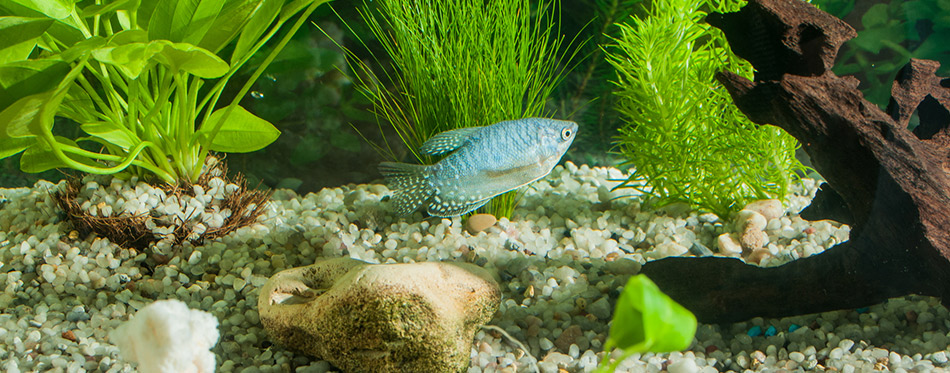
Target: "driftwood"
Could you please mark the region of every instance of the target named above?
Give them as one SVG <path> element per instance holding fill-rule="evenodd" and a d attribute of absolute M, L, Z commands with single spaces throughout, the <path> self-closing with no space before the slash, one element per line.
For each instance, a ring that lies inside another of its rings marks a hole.
<path fill-rule="evenodd" d="M 752 0 L 739 13 L 711 14 L 706 21 L 723 30 L 736 54 L 751 61 L 758 71 L 753 82 L 732 73 L 721 73 L 716 78 L 728 89 L 738 107 L 756 123 L 777 125 L 798 139 L 827 183 L 803 215 L 811 219 L 834 218 L 852 225 L 851 239 L 818 254 L 777 267 L 761 268 L 728 258 L 669 258 L 647 263 L 642 269 L 663 291 L 695 313 L 700 320 L 707 323 L 740 321 L 754 317 L 779 317 L 866 306 L 882 302 L 888 298 L 912 294 L 934 295 L 950 305 L 950 132 L 950 80 L 936 77 L 937 62 L 913 59 L 898 75 L 892 90 L 893 99 L 886 113 L 862 98 L 856 78 L 835 76 L 831 69 L 839 47 L 857 34 L 849 25 L 799 0 Z M 912 133 L 906 126 L 915 110 L 921 123 Z"/>

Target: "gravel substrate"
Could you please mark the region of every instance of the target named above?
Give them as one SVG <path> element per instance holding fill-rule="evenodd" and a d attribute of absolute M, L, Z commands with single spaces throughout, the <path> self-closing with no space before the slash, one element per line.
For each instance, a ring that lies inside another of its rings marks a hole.
<path fill-rule="evenodd" d="M 473 236 L 464 229 L 461 219 L 397 219 L 388 214 L 387 189 L 384 185 L 353 185 L 301 196 L 279 189 L 258 223 L 196 248 L 188 241 L 168 264 L 149 269 L 146 254 L 118 247 L 102 238 L 77 236 L 63 220 L 49 193 L 61 186 L 39 181 L 32 189 L 0 189 L 0 337 L 0 367 L 5 371 L 134 371 L 134 366 L 119 359 L 118 351 L 106 335 L 137 310 L 156 299 L 177 298 L 218 318 L 221 338 L 215 348 L 219 372 L 330 372 L 330 365 L 270 344 L 255 309 L 259 290 L 269 276 L 282 269 L 310 264 L 320 257 L 348 256 L 376 263 L 427 261 L 469 261 L 496 271 L 502 279 L 503 301 L 493 322 L 529 347 L 529 356 L 491 330 L 478 332 L 472 348 L 472 372 L 591 371 L 605 356 L 620 357 L 619 350 L 606 355 L 601 351 L 618 288 L 647 261 L 667 256 L 717 253 L 716 236 L 734 231 L 733 223 L 676 206 L 658 211 L 642 210 L 639 197 L 612 199 L 632 191 L 609 191 L 623 175 L 616 169 L 578 167 L 568 162 L 528 189 L 515 216 Z M 948 364 L 950 323 L 946 309 L 931 297 L 904 297 L 865 309 L 840 311 L 782 319 L 759 319 L 728 325 L 700 325 L 694 342 L 686 352 L 635 355 L 621 364 L 621 371 L 676 372 L 836 370 L 846 372 L 877 371 L 943 371 Z M 807 205 L 817 185 L 807 180 L 791 194 L 785 216 L 768 221 L 769 253 L 759 265 L 772 266 L 814 254 L 848 238 L 849 227 L 830 221 L 805 222 L 794 214 Z M 101 188 L 82 188 L 90 207 L 115 213 L 139 211 L 146 207 L 176 216 L 150 186 L 89 177 Z M 125 198 L 96 201 L 96 191 L 109 188 Z M 220 218 L 212 212 L 189 224 L 203 224 Z M 207 191 L 208 196 L 195 199 L 211 207 L 216 191 Z M 223 194 L 229 186 L 216 182 Z M 188 201 L 173 201 L 187 209 Z"/>

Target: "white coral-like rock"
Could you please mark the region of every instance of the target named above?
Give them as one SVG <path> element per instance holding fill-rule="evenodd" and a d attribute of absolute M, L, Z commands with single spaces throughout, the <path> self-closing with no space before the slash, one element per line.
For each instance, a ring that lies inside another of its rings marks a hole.
<path fill-rule="evenodd" d="M 138 363 L 138 371 L 145 373 L 206 373 L 215 371 L 215 356 L 210 350 L 218 341 L 219 336 L 217 319 L 209 313 L 191 309 L 182 301 L 172 299 L 156 301 L 141 309 L 128 321 L 122 324 L 110 333 L 110 339 L 119 347 L 123 359 Z"/>

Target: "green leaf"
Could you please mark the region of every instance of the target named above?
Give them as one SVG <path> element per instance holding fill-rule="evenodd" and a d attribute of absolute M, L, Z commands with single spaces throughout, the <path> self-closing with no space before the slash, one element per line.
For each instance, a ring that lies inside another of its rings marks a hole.
<path fill-rule="evenodd" d="M 4 35 L 0 40 L 0 51 L 15 45 L 28 41 L 33 40 L 42 35 L 50 28 L 54 21 L 51 19 L 33 18 L 17 17 L 0 17 L 0 35 Z"/>
<path fill-rule="evenodd" d="M 51 130 L 56 112 L 65 95 L 65 91 L 50 91 L 43 93 L 24 97 L 0 112 L 0 126 L 5 125 L 6 135 L 14 138 L 23 137 L 38 136 Z"/>
<path fill-rule="evenodd" d="M 216 110 L 211 114 L 207 122 L 203 124 L 196 134 L 203 145 L 214 151 L 240 153 L 256 151 L 265 147 L 277 139 L 281 132 L 269 122 L 258 117 L 239 106 L 235 106 L 220 128 L 216 136 L 212 139 L 208 139 L 215 124 L 222 120 L 225 113 L 230 106 Z"/>
<path fill-rule="evenodd" d="M 107 40 L 105 38 L 98 36 L 94 36 L 75 44 L 62 52 L 60 56 L 65 62 L 71 62 L 82 57 L 88 53 L 96 49 L 101 48 L 107 44 Z"/>
<path fill-rule="evenodd" d="M 138 77 L 151 60 L 153 56 L 161 52 L 166 44 L 158 42 L 151 42 L 149 43 L 132 43 L 111 47 L 100 48 L 92 51 L 92 55 L 94 59 L 100 62 L 113 65 L 120 69 L 125 75 L 133 79 Z"/>
<path fill-rule="evenodd" d="M 148 31 L 150 40 L 158 40 L 163 39 L 175 42 L 183 42 L 196 43 L 200 41 L 211 26 L 225 4 L 225 0 L 164 0 L 159 1 L 148 23 Z"/>
<path fill-rule="evenodd" d="M 31 39 L 9 47 L 1 51 L 0 52 L 0 64 L 4 64 L 12 62 L 26 60 L 35 48 L 39 39 Z"/>
<path fill-rule="evenodd" d="M 283 7 L 280 13 L 280 21 L 283 22 L 292 17 L 299 12 L 314 2 L 315 0 L 295 0 L 289 4 Z M 322 3 L 329 0 L 316 0 Z"/>
<path fill-rule="evenodd" d="M 1 159 L 20 153 L 37 142 L 35 137 L 12 138 L 8 138 L 0 134 L 0 159 Z"/>
<path fill-rule="evenodd" d="M 25 150 L 20 160 L 20 166 L 22 171 L 30 173 L 37 173 L 59 168 L 65 168 L 69 167 L 57 157 L 50 146 L 42 141 L 38 141 Z M 66 153 L 66 156 L 78 162 L 91 166 L 98 166 L 94 160 L 75 154 Z M 78 146 L 73 140 L 59 136 L 54 136 L 58 143 L 78 148 Z"/>
<path fill-rule="evenodd" d="M 167 40 L 157 40 L 146 43 L 136 42 L 110 47 L 100 48 L 93 51 L 93 58 L 101 62 L 111 64 L 117 67 L 130 77 L 137 78 L 145 67 L 153 60 L 170 67 L 173 72 L 181 70 L 203 78 L 216 78 L 226 74 L 229 68 L 228 64 L 209 51 L 187 43 L 173 43 Z"/>
<path fill-rule="evenodd" d="M 95 4 L 87 6 L 80 11 L 81 17 L 85 18 L 108 13 L 120 10 L 134 10 L 138 8 L 140 4 L 140 0 L 118 0 L 103 4 Z"/>
<path fill-rule="evenodd" d="M 69 66 L 64 61 L 50 60 L 35 60 L 19 61 L 0 65 L 0 110 L 7 108 L 16 101 L 24 97 L 52 90 L 65 78 L 69 70 Z"/>
<path fill-rule="evenodd" d="M 283 0 L 262 0 L 259 7 L 256 9 L 250 19 L 241 32 L 230 60 L 232 64 L 244 58 L 251 50 L 277 16 L 280 11 L 283 4 Z"/>
<path fill-rule="evenodd" d="M 53 19 L 63 19 L 69 16 L 74 8 L 74 1 L 70 0 L 9 0 L 30 9 L 41 13 Z"/>
<path fill-rule="evenodd" d="M 171 67 L 173 71 L 182 70 L 199 77 L 208 79 L 221 77 L 229 71 L 229 65 L 213 53 L 205 49 L 186 43 L 174 43 L 166 45 L 161 54 L 156 57 L 163 63 Z"/>
<path fill-rule="evenodd" d="M 7 137 L 19 138 L 35 136 L 38 132 L 33 129 L 38 127 L 34 122 L 43 120 L 43 112 L 48 110 L 48 104 L 53 97 L 54 91 L 50 91 L 44 93 L 32 95 L 21 98 L 5 109 L 0 114 L 0 128 L 2 131 L 0 138 Z M 52 121 L 52 115 L 49 115 L 49 121 Z"/>
<path fill-rule="evenodd" d="M 698 321 L 692 313 L 671 299 L 658 288 L 650 279 L 643 275 L 630 277 L 617 302 L 609 336 L 608 344 L 621 348 L 626 352 L 663 352 L 678 351 L 688 348 L 694 337 Z"/>
<path fill-rule="evenodd" d="M 221 11 L 225 3 L 225 0 L 202 0 L 191 17 L 190 22 L 182 37 L 181 41 L 192 44 L 196 44 L 200 42 L 212 26 L 216 18 Z"/>
<path fill-rule="evenodd" d="M 330 133 L 330 144 L 339 149 L 351 152 L 360 152 L 362 142 L 359 137 L 347 131 L 335 131 Z"/>
<path fill-rule="evenodd" d="M 110 122 L 95 122 L 93 123 L 85 123 L 80 126 L 82 130 L 90 135 L 106 141 L 127 151 L 143 141 L 138 138 L 124 127 L 120 125 Z"/>
<path fill-rule="evenodd" d="M 866 11 L 862 17 L 862 24 L 865 29 L 870 29 L 887 22 L 889 17 L 888 12 L 888 4 L 884 3 L 879 4 L 875 4 Z"/>
<path fill-rule="evenodd" d="M 258 4 L 261 0 L 231 0 L 226 3 L 210 28 L 199 43 L 197 45 L 216 53 L 240 34 L 244 30 L 244 26 L 253 13 L 258 9 Z"/>

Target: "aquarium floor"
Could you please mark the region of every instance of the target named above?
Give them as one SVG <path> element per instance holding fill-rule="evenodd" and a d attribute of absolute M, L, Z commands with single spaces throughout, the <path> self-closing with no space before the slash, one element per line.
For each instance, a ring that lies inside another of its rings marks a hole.
<path fill-rule="evenodd" d="M 499 273 L 504 298 L 492 323 L 526 344 L 528 355 L 491 330 L 479 331 L 473 344 L 469 372 L 590 372 L 604 357 L 617 358 L 620 351 L 602 352 L 617 289 L 646 261 L 671 255 L 693 255 L 704 247 L 716 252 L 716 236 L 733 230 L 733 224 L 677 206 L 657 211 L 641 208 L 641 199 L 630 190 L 610 191 L 624 175 L 617 169 L 578 167 L 568 162 L 528 189 L 515 215 L 476 235 L 465 232 L 461 219 L 394 218 L 388 213 L 387 188 L 382 185 L 351 185 L 302 196 L 280 189 L 258 223 L 201 246 L 186 245 L 169 263 L 150 270 L 146 255 L 92 236 L 76 236 L 65 222 L 49 193 L 60 186 L 40 181 L 33 188 L 0 189 L 0 310 L 0 367 L 5 371 L 133 371 L 135 366 L 122 360 L 107 333 L 152 300 L 174 298 L 217 316 L 221 336 L 214 350 L 219 372 L 332 372 L 330 365 L 270 343 L 256 313 L 257 293 L 269 276 L 282 269 L 311 264 L 318 258 L 348 256 L 376 263 L 427 261 L 468 261 Z M 833 370 L 851 372 L 876 370 L 941 371 L 948 365 L 948 310 L 931 297 L 904 297 L 865 309 L 840 311 L 780 319 L 757 319 L 729 325 L 699 325 L 695 342 L 685 352 L 634 355 L 621 364 L 621 372 L 677 372 Z M 849 227 L 830 221 L 806 222 L 796 216 L 815 192 L 816 182 L 808 179 L 791 194 L 786 215 L 768 222 L 770 256 L 760 265 L 772 266 L 814 254 L 848 238 Z M 130 185 L 103 184 L 124 190 L 137 190 Z"/>

